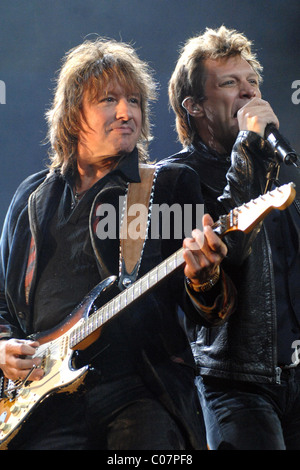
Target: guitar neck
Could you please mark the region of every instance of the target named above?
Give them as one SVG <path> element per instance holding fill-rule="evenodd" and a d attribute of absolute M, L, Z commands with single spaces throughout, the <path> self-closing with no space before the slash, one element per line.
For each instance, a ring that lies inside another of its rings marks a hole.
<path fill-rule="evenodd" d="M 213 231 L 220 237 L 224 235 L 228 232 L 235 229 L 238 225 L 238 218 L 237 209 L 232 209 L 229 214 L 224 215 L 219 218 L 212 226 Z"/>
<path fill-rule="evenodd" d="M 181 248 L 173 254 L 135 282 L 87 318 L 84 323 L 77 326 L 70 334 L 70 345 L 71 349 L 76 349 L 76 346 L 85 340 L 89 336 L 127 307 L 159 284 L 169 276 L 182 267 L 185 262 L 183 256 L 184 248 Z M 224 234 L 235 221 L 229 214 L 220 218 L 213 226 L 213 230 L 220 236 Z"/>
<path fill-rule="evenodd" d="M 70 349 L 76 349 L 76 346 L 107 322 L 117 314 L 155 287 L 169 276 L 182 267 L 185 262 L 183 256 L 184 249 L 181 248 L 146 274 L 136 281 L 130 286 L 115 297 L 87 318 L 84 323 L 73 329 L 70 335 Z"/>
<path fill-rule="evenodd" d="M 117 314 L 155 287 L 172 274 L 183 266 L 185 262 L 183 256 L 184 248 L 181 248 L 173 254 L 135 282 L 87 318 L 83 324 L 77 326 L 70 334 L 70 345 L 71 349 L 76 349 L 76 346 L 97 330 L 111 319 Z M 218 221 L 213 224 L 213 230 L 221 237 L 235 223 L 235 219 L 229 214 L 221 217 Z"/>
<path fill-rule="evenodd" d="M 181 248 L 173 254 L 135 282 L 87 318 L 84 322 L 73 329 L 70 334 L 69 344 L 71 349 L 74 349 L 87 338 L 100 328 L 117 314 L 155 287 L 172 274 L 183 266 L 185 262 L 183 256 L 184 248 Z M 213 224 L 212 228 L 220 237 L 230 230 L 234 228 L 237 223 L 237 216 L 232 210 L 229 214 L 220 217 L 220 219 Z"/>

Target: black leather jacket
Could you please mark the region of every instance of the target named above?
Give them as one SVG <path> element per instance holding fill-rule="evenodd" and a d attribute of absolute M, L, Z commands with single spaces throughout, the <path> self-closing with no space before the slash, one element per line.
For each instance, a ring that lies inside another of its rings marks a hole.
<path fill-rule="evenodd" d="M 237 311 L 229 318 L 228 322 L 220 326 L 197 328 L 187 320 L 187 330 L 200 374 L 236 380 L 267 382 L 278 382 L 277 351 L 277 332 L 274 277 L 270 244 L 263 224 L 260 231 L 254 230 L 249 236 L 239 232 L 225 237 L 229 251 L 224 266 L 237 287 L 238 299 Z M 265 191 L 267 169 L 273 156 L 265 141 L 255 133 L 242 131 L 238 134 L 231 156 L 216 154 L 200 141 L 167 160 L 188 164 L 198 172 L 202 192 L 207 210 L 215 218 L 231 209 L 259 196 Z M 292 181 L 300 188 L 300 176 L 297 168 L 281 165 L 279 177 L 280 184 Z M 299 193 L 294 203 L 289 210 L 299 235 L 300 219 Z"/>

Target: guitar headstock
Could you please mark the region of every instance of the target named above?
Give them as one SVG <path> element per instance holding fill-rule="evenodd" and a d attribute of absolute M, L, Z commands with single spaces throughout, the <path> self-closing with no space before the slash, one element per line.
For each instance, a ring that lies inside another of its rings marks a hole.
<path fill-rule="evenodd" d="M 219 227 L 215 230 L 219 235 L 223 235 L 230 231 L 239 230 L 248 233 L 274 209 L 284 210 L 286 208 L 292 203 L 296 196 L 296 192 L 294 183 L 288 183 L 273 190 L 232 210 L 229 214 L 220 218 L 219 223 Z"/>

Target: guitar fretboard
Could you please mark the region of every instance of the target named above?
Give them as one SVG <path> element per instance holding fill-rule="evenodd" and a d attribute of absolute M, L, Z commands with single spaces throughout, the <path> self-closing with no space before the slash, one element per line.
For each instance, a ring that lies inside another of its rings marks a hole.
<path fill-rule="evenodd" d="M 132 303 L 140 298 L 144 294 L 159 284 L 163 280 L 170 275 L 174 273 L 174 271 L 182 267 L 184 263 L 183 252 L 183 248 L 179 249 L 179 250 L 162 262 L 156 267 L 136 281 L 130 286 L 115 297 L 95 312 L 85 320 L 85 322 L 73 329 L 70 334 L 69 345 L 71 349 L 73 348 L 108 321 Z"/>
<path fill-rule="evenodd" d="M 81 342 L 113 317 L 160 283 L 175 271 L 183 266 L 185 262 L 183 256 L 184 249 L 181 248 L 173 254 L 135 282 L 91 315 L 81 324 L 71 331 L 69 343 L 71 349 Z M 226 231 L 233 222 L 230 214 L 221 217 L 213 226 L 213 230 L 220 236 Z"/>

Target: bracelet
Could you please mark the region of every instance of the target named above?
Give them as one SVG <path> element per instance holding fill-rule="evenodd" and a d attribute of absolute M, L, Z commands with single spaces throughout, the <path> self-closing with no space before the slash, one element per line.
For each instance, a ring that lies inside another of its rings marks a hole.
<path fill-rule="evenodd" d="M 218 265 L 216 273 L 209 279 L 209 280 L 204 283 L 200 284 L 194 284 L 190 279 L 186 277 L 186 280 L 187 284 L 193 291 L 198 292 L 205 292 L 209 290 L 216 284 L 219 279 L 220 275 L 220 268 Z"/>

